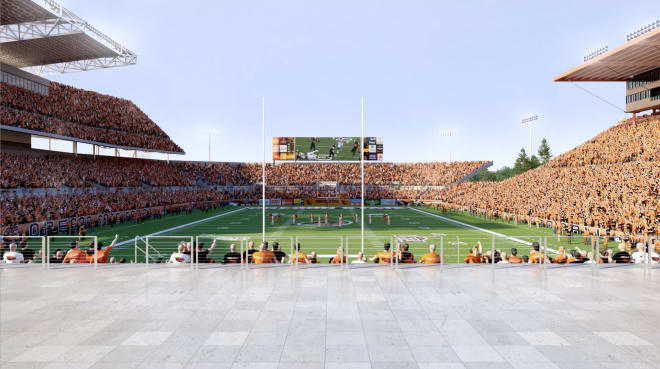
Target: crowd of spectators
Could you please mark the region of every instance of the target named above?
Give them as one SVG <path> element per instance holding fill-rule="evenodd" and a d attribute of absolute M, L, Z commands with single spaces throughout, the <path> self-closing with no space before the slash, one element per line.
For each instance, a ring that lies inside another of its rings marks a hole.
<path fill-rule="evenodd" d="M 442 200 L 448 203 L 475 209 L 494 211 L 496 216 L 504 217 L 521 216 L 604 229 L 614 229 L 625 232 L 637 234 L 657 233 L 660 227 L 660 166 L 657 162 L 635 162 L 622 164 L 591 165 L 580 167 L 555 168 L 544 166 L 500 182 L 468 182 L 449 187 L 442 195 Z"/>
<path fill-rule="evenodd" d="M 652 116 L 641 121 L 627 120 L 605 131 L 586 143 L 554 159 L 540 167 L 500 182 L 467 182 L 451 186 L 442 193 L 441 199 L 448 207 L 461 208 L 506 219 L 516 219 L 539 222 L 551 221 L 572 224 L 587 230 L 605 230 L 609 232 L 646 235 L 660 233 L 660 118 Z"/>
<path fill-rule="evenodd" d="M 485 161 L 469 161 L 463 162 L 387 163 L 365 163 L 365 183 L 372 185 L 431 186 L 443 186 L 465 177 L 480 168 L 489 163 Z M 267 166 L 266 182 L 271 185 L 314 185 L 320 181 L 326 181 L 335 182 L 340 185 L 361 185 L 360 163 L 284 163 Z M 260 178 L 261 168 L 259 164 L 245 164 L 241 169 L 248 170 L 249 174 L 245 177 L 253 181 Z"/>
<path fill-rule="evenodd" d="M 0 153 L 2 164 L 0 168 L 0 188 L 4 189 L 17 188 L 58 188 L 63 186 L 75 188 L 84 188 L 99 185 L 109 187 L 134 187 L 146 184 L 152 186 L 192 186 L 196 184 L 194 176 L 197 170 L 196 165 L 183 162 L 171 162 L 141 159 L 106 157 L 100 156 L 96 158 L 66 155 L 36 156 Z"/>
<path fill-rule="evenodd" d="M 54 188 L 62 186 L 81 188 L 93 186 L 97 184 L 108 187 L 132 187 L 144 184 L 152 186 L 187 186 L 196 185 L 199 181 L 207 185 L 236 186 L 247 186 L 261 183 L 261 164 L 253 163 L 214 163 L 169 161 L 107 157 L 98 157 L 63 155 L 40 156 L 0 153 L 2 163 L 0 181 L 0 188 Z M 369 185 L 427 186 L 443 186 L 465 177 L 488 162 L 472 162 L 395 164 L 389 163 L 371 163 L 365 166 L 365 182 Z M 314 186 L 321 182 L 334 182 L 339 185 L 360 186 L 360 164 L 335 163 L 303 164 L 286 163 L 277 165 L 267 164 L 266 169 L 266 181 L 269 186 Z"/>
<path fill-rule="evenodd" d="M 642 119 L 629 119 L 622 121 L 599 134 L 585 143 L 559 156 L 548 163 L 548 167 L 575 167 L 600 164 L 612 164 L 639 161 L 645 161 L 660 162 L 660 116 L 655 115 Z"/>
<path fill-rule="evenodd" d="M 225 203 L 229 200 L 229 193 L 203 188 L 185 189 L 172 191 L 159 188 L 155 190 L 146 191 L 144 190 L 126 193 L 103 193 L 72 195 L 67 194 L 51 196 L 30 196 L 11 198 L 2 198 L 0 205 L 0 211 L 3 215 L 0 219 L 0 226 L 12 225 L 81 216 L 163 206 L 197 203 L 200 207 L 205 204 L 214 204 L 219 205 Z"/>
<path fill-rule="evenodd" d="M 0 207 L 4 215 L 0 221 L 3 226 L 134 209 L 194 202 L 232 201 L 240 203 L 256 203 L 261 197 L 261 165 L 256 163 L 216 163 L 163 161 L 140 159 L 64 154 L 23 154 L 2 152 L 0 156 L 0 188 L 5 190 L 28 189 L 19 195 L 1 196 Z M 366 199 L 439 199 L 441 195 L 440 185 L 445 185 L 483 166 L 488 162 L 453 162 L 455 163 L 373 164 L 366 165 Z M 359 164 L 322 163 L 302 164 L 267 165 L 267 197 L 288 199 L 299 198 L 361 198 Z M 62 188 L 85 189 L 89 190 L 74 194 L 61 191 Z M 435 186 L 427 187 L 411 181 L 407 176 Z M 36 189 L 57 188 L 55 192 L 36 193 Z M 337 186 L 323 187 L 318 184 L 325 181 L 335 182 Z M 404 187 L 412 184 L 422 187 L 414 189 Z M 117 191 L 120 187 L 126 191 Z"/>
<path fill-rule="evenodd" d="M 1 82 L 0 88 L 3 92 L 0 97 L 0 117 L 2 124 L 10 126 L 115 145 L 178 152 L 184 152 L 158 126 L 131 101 L 51 82 L 49 94 L 45 95 Z"/>

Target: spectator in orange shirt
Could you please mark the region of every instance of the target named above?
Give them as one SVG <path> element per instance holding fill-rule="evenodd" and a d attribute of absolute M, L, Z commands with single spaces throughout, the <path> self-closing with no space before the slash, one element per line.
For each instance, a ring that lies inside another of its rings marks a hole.
<path fill-rule="evenodd" d="M 478 241 L 478 244 L 473 246 L 470 253 L 465 257 L 464 262 L 471 264 L 476 263 L 481 263 L 482 261 L 482 245 L 480 241 Z"/>
<path fill-rule="evenodd" d="M 300 263 L 304 264 L 308 264 L 309 262 L 306 254 L 300 251 L 300 247 L 301 247 L 300 243 L 296 243 L 296 250 L 293 255 L 290 256 L 290 263 L 300 264 Z"/>
<path fill-rule="evenodd" d="M 535 264 L 539 263 L 541 253 L 540 252 L 540 246 L 538 242 L 533 242 L 532 245 L 533 250 L 529 254 L 529 263 L 531 263 Z"/>
<path fill-rule="evenodd" d="M 520 257 L 517 256 L 517 250 L 516 248 L 512 248 L 510 249 L 511 255 L 508 259 L 509 263 L 515 264 L 519 264 L 524 262 L 523 261 Z"/>
<path fill-rule="evenodd" d="M 390 249 L 391 246 L 390 243 L 385 243 L 383 247 L 384 249 L 385 250 L 379 252 L 372 258 L 370 260 L 377 263 L 388 264 L 392 262 L 394 254 Z"/>
<path fill-rule="evenodd" d="M 556 264 L 566 264 L 568 261 L 568 256 L 564 247 L 563 246 L 559 246 L 558 251 L 558 255 L 554 258 L 552 262 Z"/>
<path fill-rule="evenodd" d="M 275 254 L 272 251 L 268 250 L 266 244 L 262 242 L 260 246 L 260 251 L 256 252 L 252 255 L 252 259 L 255 264 L 261 264 L 274 263 L 276 262 L 275 258 Z"/>
<path fill-rule="evenodd" d="M 104 249 L 103 248 L 103 243 L 99 242 L 97 246 L 97 262 L 100 263 L 108 263 L 109 254 L 115 245 L 118 239 L 118 235 L 115 235 L 114 239 L 113 240 L 109 246 Z M 93 254 L 88 256 L 88 263 L 93 263 L 94 261 L 94 256 Z"/>
<path fill-rule="evenodd" d="M 429 247 L 429 253 L 423 255 L 421 259 L 420 258 L 420 263 L 425 264 L 439 264 L 440 262 L 440 257 L 441 256 L 436 253 L 435 254 L 436 246 L 432 243 Z"/>
<path fill-rule="evenodd" d="M 342 247 L 340 247 L 339 249 L 338 247 L 337 253 L 330 261 L 331 264 L 338 264 L 342 263 L 346 264 L 347 261 Z"/>
<path fill-rule="evenodd" d="M 67 252 L 62 263 L 87 263 L 87 256 L 86 252 L 80 249 L 78 241 L 73 241 L 71 244 L 72 249 Z"/>

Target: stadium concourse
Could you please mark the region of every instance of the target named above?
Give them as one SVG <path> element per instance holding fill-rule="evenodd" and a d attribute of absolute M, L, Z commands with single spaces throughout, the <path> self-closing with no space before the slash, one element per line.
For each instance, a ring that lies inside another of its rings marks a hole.
<path fill-rule="evenodd" d="M 658 368 L 660 357 L 658 274 L 645 274 L 642 269 L 613 268 L 596 275 L 586 268 L 564 268 L 548 274 L 534 268 L 508 268 L 493 274 L 489 267 L 447 269 L 331 268 L 263 268 L 246 271 L 239 268 L 218 268 L 192 273 L 188 268 L 71 268 L 55 271 L 27 268 L 0 270 L 0 316 L 1 368 L 324 368 L 329 369 L 366 368 L 518 368 L 522 369 L 577 368 Z"/>

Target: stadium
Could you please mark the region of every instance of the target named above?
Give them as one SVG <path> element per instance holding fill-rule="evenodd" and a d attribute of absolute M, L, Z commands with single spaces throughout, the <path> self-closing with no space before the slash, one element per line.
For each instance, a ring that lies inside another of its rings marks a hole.
<path fill-rule="evenodd" d="M 0 17 L 0 196 L 0 368 L 652 368 L 660 368 L 660 282 L 660 21 L 655 21 L 628 35 L 624 44 L 590 53 L 579 65 L 557 74 L 552 83 L 625 82 L 625 119 L 608 123 L 601 132 L 555 157 L 548 154 L 542 161 L 502 180 L 482 180 L 494 166 L 493 158 L 459 161 L 424 161 L 386 162 L 389 140 L 365 135 L 363 99 L 360 136 L 335 131 L 333 137 L 265 137 L 264 98 L 260 100 L 261 162 L 212 160 L 209 137 L 209 160 L 181 160 L 185 147 L 131 100 L 49 80 L 55 74 L 121 73 L 139 64 L 137 55 L 124 46 L 54 0 L 1 0 Z M 528 161 L 538 160 L 530 148 Z"/>

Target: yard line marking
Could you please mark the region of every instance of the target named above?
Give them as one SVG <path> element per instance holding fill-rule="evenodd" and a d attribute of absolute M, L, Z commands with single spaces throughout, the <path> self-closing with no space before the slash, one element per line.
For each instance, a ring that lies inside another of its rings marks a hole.
<path fill-rule="evenodd" d="M 173 227 L 164 230 L 158 231 L 141 237 L 155 236 L 175 230 L 187 227 L 193 225 L 201 223 L 218 218 L 224 216 L 238 212 L 247 209 L 245 208 L 241 208 L 239 209 L 230 211 L 219 214 L 206 218 Z M 125 245 L 130 244 L 134 244 L 135 238 L 120 242 L 116 244 L 115 249 L 120 249 Z"/>
<path fill-rule="evenodd" d="M 505 235 L 466 223 L 458 221 L 435 214 L 427 212 L 423 210 L 418 209 L 409 207 L 408 209 L 412 210 L 431 216 L 441 219 L 448 222 L 454 223 L 460 225 L 464 227 L 470 228 L 484 232 L 490 234 L 508 239 L 529 246 L 533 243 L 526 241 L 510 236 Z M 550 248 L 546 248 L 547 251 L 555 253 L 559 253 L 555 250 Z"/>

